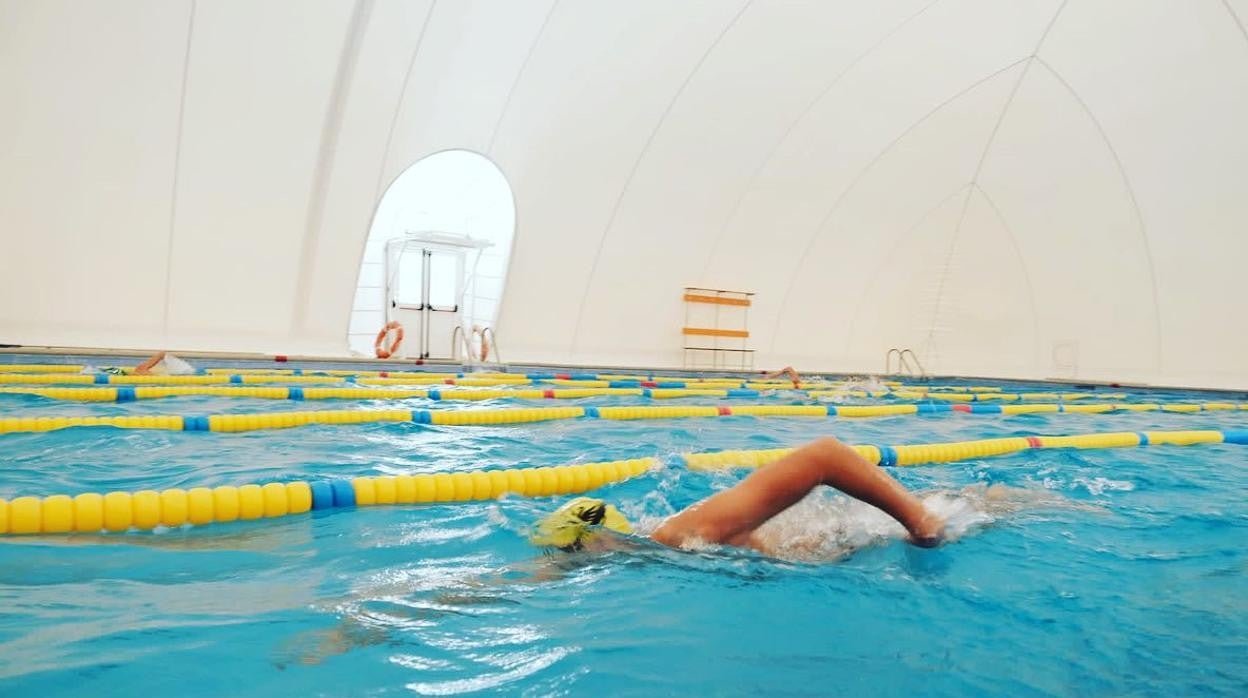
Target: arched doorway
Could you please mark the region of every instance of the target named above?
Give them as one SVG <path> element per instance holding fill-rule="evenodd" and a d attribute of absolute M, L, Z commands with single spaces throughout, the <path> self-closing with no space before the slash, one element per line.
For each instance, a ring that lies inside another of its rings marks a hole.
<path fill-rule="evenodd" d="M 473 328 L 494 327 L 515 229 L 514 200 L 510 186 L 499 168 L 488 158 L 470 151 L 452 150 L 435 153 L 411 165 L 388 187 L 376 210 L 360 267 L 347 341 L 353 354 L 372 356 L 375 333 L 392 319 L 404 325 L 405 337 L 398 356 L 414 358 L 463 358 L 465 345 L 453 328 L 461 327 L 464 337 L 471 338 Z"/>

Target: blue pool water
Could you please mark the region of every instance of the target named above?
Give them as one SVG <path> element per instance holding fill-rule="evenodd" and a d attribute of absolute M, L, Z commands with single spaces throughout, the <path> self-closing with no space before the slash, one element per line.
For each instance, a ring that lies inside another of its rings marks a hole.
<path fill-rule="evenodd" d="M 1204 445 L 1087 451 L 1052 451 L 892 471 L 909 488 L 944 491 L 993 482 L 1023 489 L 1041 502 L 997 518 L 938 550 L 918 550 L 880 533 L 880 520 L 826 491 L 803 503 L 784 525 L 792 535 L 827 535 L 868 545 L 835 562 L 783 561 L 737 551 L 679 552 L 653 548 L 571 557 L 544 556 L 525 541 L 526 527 L 564 498 L 370 508 L 150 533 L 0 538 L 0 695 L 135 695 L 159 690 L 181 695 L 442 695 L 478 692 L 514 695 L 972 695 L 1242 695 L 1248 687 L 1248 446 Z M 997 436 L 1161 429 L 1244 428 L 1248 411 L 1194 414 L 925 415 L 865 420 L 743 417 L 623 422 L 589 419 L 496 427 L 444 427 L 404 423 L 311 427 L 230 434 L 79 428 L 47 433 L 0 435 L 0 497 L 562 464 L 657 455 L 664 468 L 595 493 L 618 504 L 641 528 L 738 480 L 745 473 L 697 473 L 680 468 L 677 453 L 725 448 L 772 448 L 831 434 L 851 443 L 923 443 Z M 394 403 L 314 403 L 186 397 L 121 404 L 82 404 L 0 395 L 3 415 L 177 414 L 389 407 Z M 410 400 L 403 407 L 445 409 L 515 406 L 513 402 L 450 403 Z M 556 404 L 642 404 L 641 398 L 598 398 Z M 1210 400 L 1211 396 L 1170 392 L 1165 399 Z M 714 404 L 709 399 L 660 404 Z"/>

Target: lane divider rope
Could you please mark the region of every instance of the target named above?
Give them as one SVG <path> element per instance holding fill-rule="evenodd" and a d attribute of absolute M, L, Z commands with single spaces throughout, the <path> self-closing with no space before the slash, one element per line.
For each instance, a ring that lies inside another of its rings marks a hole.
<path fill-rule="evenodd" d="M 120 532 L 168 527 L 269 519 L 327 509 L 381 505 L 493 500 L 505 494 L 539 497 L 579 493 L 635 477 L 660 464 L 656 458 L 638 459 L 548 467 L 371 477 L 315 482 L 301 481 L 206 488 L 151 490 L 37 497 L 26 496 L 0 501 L 0 534 L 78 533 Z"/>
<path fill-rule="evenodd" d="M 164 376 L 103 373 L 85 374 L 66 371 L 39 374 L 0 368 L 0 384 L 19 385 L 97 385 L 194 386 L 295 383 L 299 384 L 350 383 L 375 386 L 394 385 L 450 385 L 468 387 L 530 386 L 540 384 L 579 388 L 739 389 L 762 390 L 791 390 L 796 387 L 790 381 L 765 381 L 707 377 L 622 377 L 597 374 L 478 374 L 363 372 L 339 371 L 301 371 L 278 372 L 274 370 L 210 369 L 200 371 L 195 375 Z M 845 382 L 815 381 L 800 384 L 795 388 L 818 392 L 818 396 L 883 396 L 891 394 L 974 394 L 987 396 L 1002 393 L 1001 387 L 937 385 L 912 386 L 886 381 L 887 390 L 879 391 L 850 390 Z"/>
<path fill-rule="evenodd" d="M 1097 449 L 1165 445 L 1190 445 L 1212 443 L 1248 444 L 1248 429 L 1196 430 L 1094 433 L 1077 435 L 1010 437 L 957 442 L 888 446 L 862 445 L 851 446 L 866 460 L 881 466 L 908 466 L 969 460 L 1005 455 L 1036 449 L 1074 448 L 1079 449 Z M 714 452 L 681 454 L 686 467 L 693 470 L 758 467 L 774 461 L 792 452 L 792 448 L 760 450 L 729 450 Z"/>
<path fill-rule="evenodd" d="M 635 388 L 475 389 L 345 388 L 241 386 L 124 386 L 115 388 L 101 387 L 51 387 L 47 388 L 0 386 L 0 394 L 32 395 L 64 401 L 103 402 L 121 402 L 183 396 L 307 400 L 334 399 L 366 400 L 385 399 L 483 400 L 496 399 L 570 399 L 607 396 L 641 396 L 654 399 L 686 398 L 690 397 L 759 398 L 761 391 L 745 388 L 712 389 L 702 388 Z M 810 397 L 865 398 L 893 397 L 903 399 L 955 402 L 1018 401 L 1042 400 L 1121 399 L 1128 397 L 1122 393 L 1020 393 L 1016 394 L 920 393 L 878 391 L 810 391 Z"/>
<path fill-rule="evenodd" d="M 743 416 L 766 417 L 868 418 L 924 414 L 997 414 L 1010 415 L 1044 413 L 1094 414 L 1147 411 L 1194 413 L 1206 411 L 1248 410 L 1248 403 L 1172 403 L 1122 404 L 1116 403 L 1046 404 L 928 404 L 860 405 L 780 405 L 654 406 L 511 408 L 456 410 L 395 409 L 389 410 L 335 410 L 206 415 L 34 417 L 26 416 L 0 418 L 0 433 L 43 432 L 76 427 L 109 427 L 129 429 L 158 429 L 180 431 L 240 432 L 305 426 L 399 422 L 457 426 L 514 424 L 583 418 L 617 420 L 696 418 Z"/>
<path fill-rule="evenodd" d="M 288 400 L 313 400 L 336 399 L 352 400 L 407 399 L 427 399 L 453 401 L 478 401 L 496 399 L 573 399 L 608 396 L 639 396 L 657 399 L 696 397 L 757 398 L 761 394 L 755 390 L 738 389 L 561 388 L 553 389 L 469 389 L 343 388 L 233 386 L 90 387 L 44 388 L 0 386 L 0 394 L 32 395 L 64 401 L 97 402 L 117 402 L 187 396 L 200 396 Z"/>
<path fill-rule="evenodd" d="M 117 532 L 245 520 L 270 519 L 317 510 L 380 505 L 490 500 L 509 493 L 537 497 L 585 492 L 640 475 L 661 464 L 655 457 L 628 460 L 550 467 L 355 478 L 350 480 L 277 482 L 210 488 L 151 490 L 37 497 L 25 496 L 0 501 L 0 534 L 80 533 Z M 987 458 L 1037 449 L 1096 449 L 1166 445 L 1229 444 L 1248 445 L 1248 429 L 1153 431 L 994 438 L 962 442 L 889 446 L 859 445 L 852 447 L 867 460 L 882 467 L 907 466 Z M 688 454 L 681 457 L 688 468 L 698 470 L 760 466 L 783 457 L 794 449 L 772 449 Z"/>
<path fill-rule="evenodd" d="M 29 373 L 42 374 L 65 373 L 81 373 L 85 367 L 81 365 L 51 364 L 0 364 L 0 373 Z"/>

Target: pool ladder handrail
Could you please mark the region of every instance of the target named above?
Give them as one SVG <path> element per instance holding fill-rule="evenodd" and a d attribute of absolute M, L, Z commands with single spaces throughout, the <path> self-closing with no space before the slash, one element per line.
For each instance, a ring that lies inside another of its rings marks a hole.
<path fill-rule="evenodd" d="M 908 348 L 903 349 L 894 347 L 889 349 L 886 355 L 885 375 L 908 375 L 926 378 L 927 373 L 913 350 Z M 895 352 L 897 359 L 897 369 L 895 373 L 892 369 L 892 358 Z M 907 360 L 907 354 L 913 365 Z"/>
<path fill-rule="evenodd" d="M 458 360 L 461 346 L 467 359 L 472 362 L 482 362 L 475 356 L 467 334 L 461 325 L 456 325 L 452 333 L 451 344 L 452 342 L 451 354 L 452 360 Z M 497 336 L 492 327 L 485 327 L 480 332 L 483 340 L 488 340 L 491 349 L 495 357 L 494 363 L 502 363 L 498 349 Z"/>
<path fill-rule="evenodd" d="M 460 349 L 463 349 L 465 356 L 471 357 L 471 350 L 467 343 L 466 333 L 464 333 L 462 325 L 456 324 L 452 332 L 451 343 L 451 360 L 460 360 Z"/>
<path fill-rule="evenodd" d="M 496 333 L 492 327 L 487 326 L 481 330 L 481 335 L 483 342 L 488 339 L 489 347 L 495 358 L 493 363 L 502 364 L 501 355 L 499 351 L 499 347 Z"/>

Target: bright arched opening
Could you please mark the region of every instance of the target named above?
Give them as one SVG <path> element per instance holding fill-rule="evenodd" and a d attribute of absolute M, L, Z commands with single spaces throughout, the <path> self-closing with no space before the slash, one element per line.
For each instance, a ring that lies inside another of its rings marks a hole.
<path fill-rule="evenodd" d="M 347 340 L 353 354 L 373 356 L 375 334 L 390 320 L 402 323 L 406 334 L 397 356 L 416 358 L 463 357 L 476 329 L 492 328 L 498 311 L 515 227 L 515 211 L 512 190 L 501 170 L 488 158 L 470 151 L 452 150 L 433 154 L 411 165 L 390 185 L 376 209 L 360 268 Z"/>

